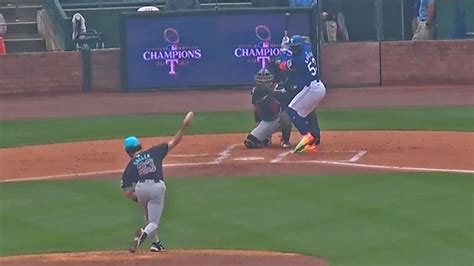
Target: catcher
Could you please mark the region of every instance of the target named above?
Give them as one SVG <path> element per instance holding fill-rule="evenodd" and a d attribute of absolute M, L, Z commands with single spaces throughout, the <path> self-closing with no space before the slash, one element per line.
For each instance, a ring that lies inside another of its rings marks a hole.
<path fill-rule="evenodd" d="M 291 148 L 290 139 L 292 128 L 292 123 L 288 116 L 284 111 L 290 99 L 287 95 L 285 89 L 279 87 L 277 83 L 274 81 L 274 77 L 268 69 L 261 69 L 255 76 L 255 86 L 251 92 L 255 118 L 256 126 L 244 140 L 244 145 L 250 149 L 259 148 L 271 144 L 271 138 L 272 134 L 281 131 L 282 135 L 280 141 L 281 147 L 286 148 Z"/>

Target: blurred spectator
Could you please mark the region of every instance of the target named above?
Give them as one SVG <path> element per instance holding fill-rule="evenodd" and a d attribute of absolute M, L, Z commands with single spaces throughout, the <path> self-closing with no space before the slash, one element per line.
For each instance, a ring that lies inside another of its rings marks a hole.
<path fill-rule="evenodd" d="M 87 49 L 94 48 L 94 46 L 97 50 L 100 46 L 104 49 L 103 34 L 99 33 L 95 30 L 91 29 L 87 29 L 86 24 L 85 18 L 79 13 L 75 13 L 72 19 L 73 31 L 72 35 L 73 41 L 75 45 L 77 50 L 83 49 Z"/>
<path fill-rule="evenodd" d="M 200 4 L 199 0 L 166 0 L 165 10 L 183 10 L 196 9 L 200 9 Z"/>
<path fill-rule="evenodd" d="M 143 6 L 145 7 L 141 7 L 136 11 L 139 12 L 158 12 L 159 10 L 159 8 L 154 6 Z"/>
<path fill-rule="evenodd" d="M 418 17 L 420 5 L 420 0 L 412 0 L 413 2 L 413 12 L 412 29 L 413 36 L 417 28 L 418 24 Z"/>
<path fill-rule="evenodd" d="M 288 7 L 289 5 L 289 1 L 287 0 L 252 0 L 252 6 L 255 7 Z"/>
<path fill-rule="evenodd" d="M 316 5 L 317 4 L 317 0 L 289 0 L 290 7 L 311 7 Z"/>
<path fill-rule="evenodd" d="M 322 11 L 321 17 L 324 23 L 323 29 L 324 33 L 325 40 L 328 42 L 345 41 L 349 41 L 349 36 L 347 28 L 345 24 L 345 19 L 342 13 L 342 4 L 341 0 L 322 0 Z"/>
<path fill-rule="evenodd" d="M 0 13 L 0 36 L 5 36 L 7 31 L 7 25 L 2 13 Z"/>
<path fill-rule="evenodd" d="M 419 7 L 418 8 L 417 17 L 417 26 L 413 36 L 413 40 L 429 40 L 433 39 L 435 27 L 435 16 L 436 12 L 435 7 L 435 0 L 416 0 L 415 3 L 415 8 Z"/>
<path fill-rule="evenodd" d="M 4 55 L 6 54 L 6 50 L 5 43 L 3 39 L 3 36 L 6 35 L 7 29 L 7 25 L 3 16 L 1 12 L 0 15 L 0 55 Z"/>
<path fill-rule="evenodd" d="M 74 42 L 77 42 L 78 39 L 80 34 L 82 33 L 86 33 L 87 32 L 86 23 L 84 17 L 79 13 L 75 13 L 72 18 L 72 23 L 73 29 L 72 38 Z"/>

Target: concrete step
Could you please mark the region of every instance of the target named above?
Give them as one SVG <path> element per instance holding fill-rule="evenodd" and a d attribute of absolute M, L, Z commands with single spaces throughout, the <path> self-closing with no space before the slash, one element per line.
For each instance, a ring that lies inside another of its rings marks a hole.
<path fill-rule="evenodd" d="M 23 34 L 33 35 L 38 34 L 38 27 L 36 21 L 30 22 L 23 22 L 19 21 L 21 22 L 11 22 L 7 23 L 7 34 L 6 36 L 12 35 Z"/>
<path fill-rule="evenodd" d="M 20 6 L 30 5 L 42 5 L 42 1 L 44 0 L 0 0 L 0 7 L 3 6 L 15 6 L 16 2 L 17 4 L 17 1 Z"/>
<path fill-rule="evenodd" d="M 0 13 L 2 13 L 7 23 L 8 22 L 12 22 L 17 21 L 18 18 L 20 22 L 21 21 L 36 21 L 36 12 L 41 9 L 42 9 L 42 5 L 34 5 L 32 6 L 21 6 L 17 9 L 13 6 L 0 6 Z"/>
<path fill-rule="evenodd" d="M 42 52 L 46 50 L 45 39 L 39 35 L 35 35 L 15 34 L 16 35 L 5 36 L 5 45 L 8 53 L 15 53 L 36 52 Z"/>

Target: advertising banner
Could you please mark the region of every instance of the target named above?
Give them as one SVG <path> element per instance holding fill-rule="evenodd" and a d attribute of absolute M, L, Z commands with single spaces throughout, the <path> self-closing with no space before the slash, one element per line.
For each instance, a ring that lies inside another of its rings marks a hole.
<path fill-rule="evenodd" d="M 285 10 L 272 11 L 264 10 L 244 10 L 240 12 L 233 10 L 233 12 L 189 12 L 182 14 L 171 12 L 163 12 L 152 16 L 148 15 L 137 15 L 125 16 L 122 24 L 124 34 L 122 40 L 122 60 L 124 84 L 128 90 L 161 89 L 171 88 L 176 89 L 184 89 L 196 87 L 231 86 L 250 85 L 253 81 L 253 77 L 259 69 L 267 67 L 280 53 L 280 44 L 286 28 L 290 34 L 311 35 L 311 10 L 299 10 L 291 12 L 289 16 Z"/>

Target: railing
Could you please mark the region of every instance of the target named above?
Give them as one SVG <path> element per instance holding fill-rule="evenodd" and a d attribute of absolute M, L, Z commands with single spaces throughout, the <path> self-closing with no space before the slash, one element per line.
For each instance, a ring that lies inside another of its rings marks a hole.
<path fill-rule="evenodd" d="M 111 8 L 128 7 L 132 7 L 150 5 L 157 6 L 161 8 L 165 7 L 165 0 L 152 0 L 132 1 L 134 2 L 126 1 L 119 1 L 115 0 L 109 1 L 100 0 L 94 2 L 86 1 L 80 2 L 82 1 L 67 2 L 61 1 L 61 4 L 64 9 L 77 9 L 88 8 L 86 9 L 95 8 Z M 251 7 L 252 4 L 251 1 L 234 1 L 230 2 L 214 1 L 200 1 L 201 7 L 205 9 L 212 8 L 234 8 Z"/>
<path fill-rule="evenodd" d="M 411 20 L 413 13 L 413 8 L 408 0 L 342 0 L 342 13 L 345 18 L 350 41 L 354 42 L 402 40 L 408 40 L 412 38 Z M 84 0 L 43 0 L 44 6 L 54 23 L 55 31 L 64 44 L 65 49 L 74 49 L 70 35 L 72 31 L 70 17 L 76 12 L 83 13 L 91 22 L 89 26 L 104 33 L 106 47 L 118 47 L 118 28 L 110 29 L 109 24 L 117 25 L 119 13 L 134 11 L 140 6 L 149 5 L 157 6 L 161 9 L 165 4 L 165 0 Z M 447 39 L 453 21 L 449 18 L 454 1 L 448 0 L 438 0 L 437 5 L 437 25 L 438 39 Z M 200 0 L 202 10 L 217 9 L 247 8 L 252 6 L 252 0 Z M 318 5 L 319 11 L 316 15 L 313 24 L 318 27 L 319 37 L 321 41 L 324 27 L 317 14 L 321 14 L 321 5 Z M 471 15 L 467 16 L 467 38 L 473 38 L 474 22 Z M 463 0 L 467 9 L 466 14 L 473 14 L 474 5 L 472 0 Z M 99 15 L 94 18 L 95 11 Z M 101 21 L 106 19 L 111 21 L 107 22 Z M 324 4 L 324 0 L 317 1 Z"/>
<path fill-rule="evenodd" d="M 19 18 L 19 11 L 18 13 L 19 8 L 19 4 L 20 0 L 16 0 L 15 3 L 15 11 L 16 21 L 17 21 L 21 20 Z"/>
<path fill-rule="evenodd" d="M 43 5 L 44 9 L 52 22 L 53 31 L 57 38 L 61 43 L 62 48 L 67 49 L 69 46 L 71 41 L 67 41 L 71 39 L 72 30 L 70 20 L 64 11 L 60 4 L 58 0 L 43 0 Z"/>
<path fill-rule="evenodd" d="M 83 8 L 98 8 L 119 7 L 138 6 L 151 5 L 165 6 L 165 1 L 147 0 L 142 0 L 130 2 L 131 1 L 119 1 L 115 0 L 109 1 L 100 0 L 98 1 L 76 1 L 72 2 L 66 1 L 60 1 L 62 7 L 66 9 Z"/>

